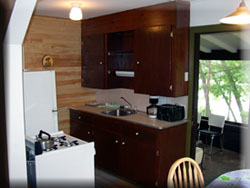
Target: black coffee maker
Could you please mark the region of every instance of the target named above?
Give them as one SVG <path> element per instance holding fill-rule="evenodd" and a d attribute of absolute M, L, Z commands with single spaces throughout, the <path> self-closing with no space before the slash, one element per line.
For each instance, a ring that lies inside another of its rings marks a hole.
<path fill-rule="evenodd" d="M 156 118 L 157 116 L 157 111 L 158 109 L 156 104 L 158 103 L 159 99 L 159 97 L 157 96 L 150 96 L 149 98 L 149 102 L 151 105 L 147 107 L 147 114 L 148 114 L 150 118 Z"/>

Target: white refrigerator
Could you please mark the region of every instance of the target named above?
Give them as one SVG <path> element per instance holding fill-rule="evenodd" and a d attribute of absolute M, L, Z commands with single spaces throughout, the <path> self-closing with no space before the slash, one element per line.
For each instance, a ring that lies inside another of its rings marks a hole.
<path fill-rule="evenodd" d="M 58 118 L 57 107 L 56 90 L 55 71 L 37 71 L 33 72 L 24 72 L 24 95 L 25 117 L 25 128 L 26 136 L 30 136 L 37 135 L 41 129 L 49 133 L 53 133 L 58 131 Z"/>

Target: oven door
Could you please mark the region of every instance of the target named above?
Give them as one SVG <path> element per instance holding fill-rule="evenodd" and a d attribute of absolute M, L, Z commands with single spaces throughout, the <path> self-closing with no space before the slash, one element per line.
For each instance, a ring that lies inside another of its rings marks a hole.
<path fill-rule="evenodd" d="M 35 157 L 35 161 L 36 179 L 37 187 L 94 187 L 94 159 L 95 151 L 93 142 L 88 143 L 76 146 L 60 149 L 54 151 L 44 152 L 42 154 Z"/>

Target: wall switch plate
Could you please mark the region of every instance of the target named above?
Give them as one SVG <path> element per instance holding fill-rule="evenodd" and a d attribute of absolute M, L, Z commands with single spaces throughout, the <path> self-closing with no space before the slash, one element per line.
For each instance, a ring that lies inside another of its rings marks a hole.
<path fill-rule="evenodd" d="M 184 79 L 186 81 L 188 81 L 188 72 L 185 72 Z"/>

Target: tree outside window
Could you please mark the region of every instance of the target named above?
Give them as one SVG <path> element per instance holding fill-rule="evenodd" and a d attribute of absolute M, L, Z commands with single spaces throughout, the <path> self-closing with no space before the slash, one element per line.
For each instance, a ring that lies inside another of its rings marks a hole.
<path fill-rule="evenodd" d="M 198 111 L 201 112 L 203 116 L 207 116 L 211 113 L 225 116 L 226 120 L 241 123 L 247 124 L 248 122 L 249 105 L 250 81 L 250 61 L 212 60 L 200 60 L 199 73 L 199 83 L 198 106 Z"/>

